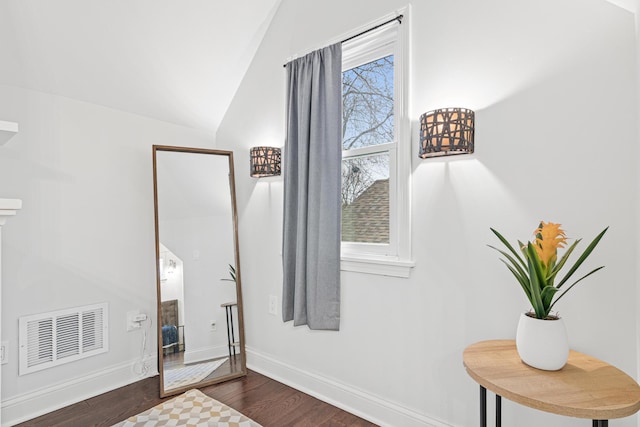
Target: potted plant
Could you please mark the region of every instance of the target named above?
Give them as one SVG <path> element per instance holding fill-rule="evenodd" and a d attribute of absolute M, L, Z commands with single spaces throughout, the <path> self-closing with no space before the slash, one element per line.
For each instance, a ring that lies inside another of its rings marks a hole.
<path fill-rule="evenodd" d="M 556 283 L 561 271 L 582 239 L 577 239 L 558 260 L 558 249 L 566 247 L 567 237 L 560 224 L 541 222 L 534 232 L 535 238 L 525 244 L 518 240 L 519 252 L 495 229 L 490 229 L 507 249 L 503 250 L 490 245 L 487 245 L 503 255 L 502 261 L 512 273 L 523 290 L 532 306 L 532 311 L 521 314 L 516 335 L 516 346 L 521 359 L 529 365 L 540 369 L 551 370 L 561 369 L 567 362 L 569 351 L 566 329 L 562 320 L 557 314 L 552 314 L 551 310 L 560 299 L 578 283 L 605 266 L 598 267 L 568 285 L 570 279 L 576 271 L 592 252 L 606 232 L 608 227 L 598 234 L 560 280 Z"/>
<path fill-rule="evenodd" d="M 228 263 L 230 279 L 219 279 L 222 281 L 230 281 L 235 282 L 237 281 L 236 276 L 236 271 L 233 265 Z"/>

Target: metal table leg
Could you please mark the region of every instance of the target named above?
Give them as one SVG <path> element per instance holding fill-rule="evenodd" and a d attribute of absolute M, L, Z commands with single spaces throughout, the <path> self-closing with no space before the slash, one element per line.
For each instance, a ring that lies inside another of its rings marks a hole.
<path fill-rule="evenodd" d="M 481 385 L 480 388 L 480 427 L 487 427 L 486 405 L 486 388 Z"/>
<path fill-rule="evenodd" d="M 233 355 L 235 358 L 236 354 L 235 339 L 233 321 L 233 310 L 231 305 L 229 308 L 228 306 L 229 313 L 231 332 L 231 344 L 233 351 Z"/>
<path fill-rule="evenodd" d="M 608 427 L 608 420 L 593 420 L 592 423 L 592 427 Z"/>
<path fill-rule="evenodd" d="M 486 398 L 487 392 L 486 387 L 480 386 L 480 427 L 487 427 L 487 409 Z M 502 399 L 500 395 L 496 395 L 496 402 L 495 423 L 496 427 L 501 427 L 501 401 Z"/>
<path fill-rule="evenodd" d="M 236 353 L 236 346 L 236 342 L 234 329 L 233 314 L 233 306 L 237 306 L 236 302 L 221 303 L 221 307 L 225 308 L 226 319 L 227 323 L 227 332 L 229 352 L 229 356 L 232 361 L 235 359 Z M 233 352 L 233 358 L 231 357 Z"/>
<path fill-rule="evenodd" d="M 232 339 L 233 324 L 230 322 L 230 307 L 228 306 L 226 307 L 225 308 L 227 325 L 227 329 L 228 345 L 229 356 L 231 359 Z"/>

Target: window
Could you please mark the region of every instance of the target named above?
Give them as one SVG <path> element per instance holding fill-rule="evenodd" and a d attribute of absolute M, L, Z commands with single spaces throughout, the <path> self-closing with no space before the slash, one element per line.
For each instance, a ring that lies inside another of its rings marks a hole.
<path fill-rule="evenodd" d="M 409 123 L 406 117 L 406 66 L 404 62 L 404 24 L 392 23 L 343 43 L 343 140 L 342 169 L 342 269 L 347 270 L 407 277 L 413 264 L 410 260 L 410 216 L 409 212 L 410 138 L 408 130 Z"/>

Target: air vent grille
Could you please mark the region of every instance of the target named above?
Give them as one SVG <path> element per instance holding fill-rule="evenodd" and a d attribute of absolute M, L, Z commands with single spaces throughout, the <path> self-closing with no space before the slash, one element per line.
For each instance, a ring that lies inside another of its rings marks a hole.
<path fill-rule="evenodd" d="M 19 338 L 20 356 L 20 375 L 26 374 L 102 353 L 108 351 L 108 303 L 93 305 L 22 317 L 19 320 L 20 334 Z"/>

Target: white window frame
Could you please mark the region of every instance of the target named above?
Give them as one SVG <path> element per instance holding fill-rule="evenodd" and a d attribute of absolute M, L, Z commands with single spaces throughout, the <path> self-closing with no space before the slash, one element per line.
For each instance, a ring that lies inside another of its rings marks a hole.
<path fill-rule="evenodd" d="M 347 70 L 389 55 L 394 54 L 394 142 L 343 151 L 343 159 L 388 150 L 389 156 L 389 199 L 390 205 L 389 244 L 381 244 L 342 242 L 341 251 L 341 270 L 398 277 L 409 277 L 411 269 L 415 264 L 411 259 L 411 215 L 410 192 L 411 178 L 410 121 L 408 117 L 408 84 L 409 80 L 408 49 L 409 20 L 407 10 L 401 10 L 400 14 L 404 15 L 401 24 L 391 23 L 357 37 L 343 44 L 343 70 Z M 365 26 L 371 28 L 396 16 L 395 13 Z"/>

